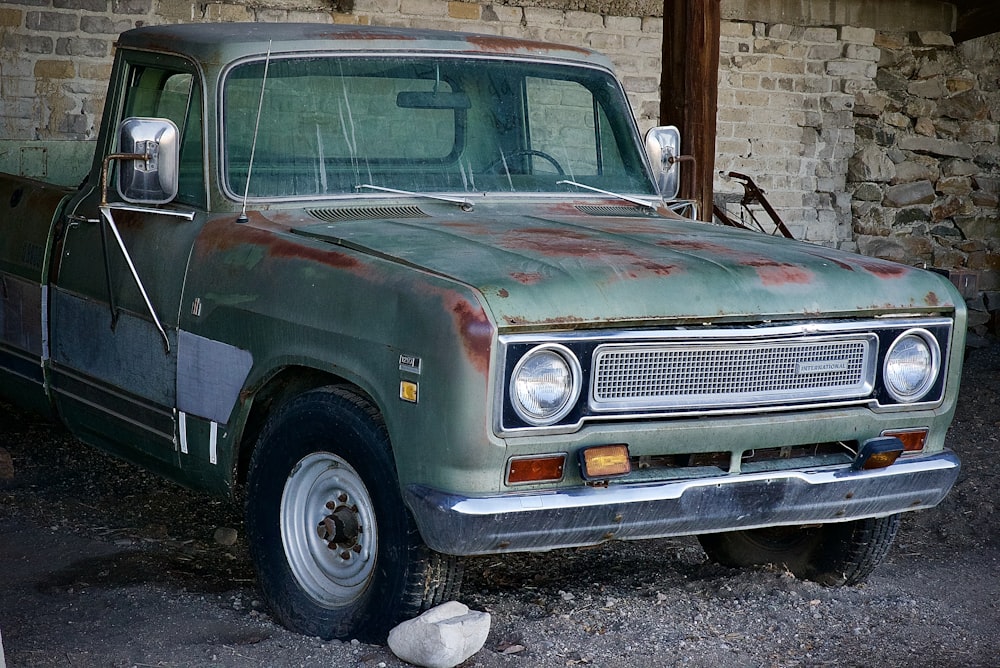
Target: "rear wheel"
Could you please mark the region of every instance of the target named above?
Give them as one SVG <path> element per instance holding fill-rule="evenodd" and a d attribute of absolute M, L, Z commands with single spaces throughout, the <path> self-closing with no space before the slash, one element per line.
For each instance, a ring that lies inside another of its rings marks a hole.
<path fill-rule="evenodd" d="M 330 387 L 309 391 L 289 401 L 270 418 L 259 439 L 248 472 L 246 519 L 250 550 L 264 597 L 277 618 L 291 630 L 313 636 L 381 642 L 394 624 L 457 595 L 461 579 L 461 563 L 457 558 L 435 553 L 424 545 L 402 500 L 386 428 L 378 412 L 367 400 L 344 388 Z"/>
<path fill-rule="evenodd" d="M 744 567 L 770 564 L 786 568 L 798 577 L 810 579 L 826 585 L 849 585 L 863 581 L 884 559 L 889 551 L 900 524 L 899 514 L 887 517 L 867 519 L 809 527 L 777 527 L 703 535 L 698 537 L 709 559 L 726 566 Z"/>

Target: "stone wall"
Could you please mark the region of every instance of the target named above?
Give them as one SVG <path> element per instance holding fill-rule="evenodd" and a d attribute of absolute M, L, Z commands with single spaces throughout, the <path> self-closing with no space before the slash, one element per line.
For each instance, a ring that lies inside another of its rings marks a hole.
<path fill-rule="evenodd" d="M 643 129 L 656 125 L 659 109 L 659 85 L 663 20 L 655 16 L 634 16 L 556 9 L 527 2 L 522 6 L 514 4 L 484 4 L 443 0 L 338 0 L 340 11 L 320 0 L 274 0 L 258 3 L 202 3 L 189 0 L 6 0 L 0 11 L 0 139 L 95 139 L 110 70 L 114 38 L 119 32 L 139 25 L 206 21 L 317 22 L 461 30 L 580 45 L 596 49 L 609 55 L 626 87 L 633 109 Z M 641 10 L 641 3 L 604 2 L 599 5 L 606 12 Z"/>
<path fill-rule="evenodd" d="M 985 37 L 955 47 L 949 36 L 938 32 L 898 33 L 880 32 L 875 41 L 881 52 L 876 89 L 858 93 L 854 112 L 857 120 L 858 148 L 849 165 L 848 184 L 853 196 L 854 230 L 860 253 L 946 270 L 969 300 L 971 329 L 984 334 L 993 312 L 1000 311 L 1000 145 L 1000 61 L 997 57 L 1000 35 Z"/>
<path fill-rule="evenodd" d="M 856 107 L 858 151 L 851 161 L 848 178 L 854 198 L 855 230 L 861 252 L 936 267 L 978 270 L 982 289 L 1000 290 L 1000 247 L 998 243 L 998 195 L 1000 191 L 1000 61 L 996 57 L 1000 36 L 977 39 L 956 49 L 949 36 L 939 33 L 880 33 L 876 41 L 882 52 L 876 89 L 859 94 Z"/>

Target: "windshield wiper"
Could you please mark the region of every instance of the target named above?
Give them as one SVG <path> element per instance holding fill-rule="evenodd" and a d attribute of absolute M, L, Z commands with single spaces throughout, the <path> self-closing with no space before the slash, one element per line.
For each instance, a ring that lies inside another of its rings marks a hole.
<path fill-rule="evenodd" d="M 471 212 L 474 208 L 472 203 L 465 199 L 453 197 L 395 189 L 368 184 L 360 184 L 355 186 L 355 190 L 359 191 L 363 189 L 367 189 L 382 192 L 425 198 L 457 204 L 464 211 Z"/>
<path fill-rule="evenodd" d="M 654 203 L 646 200 L 601 189 L 574 181 L 570 180 L 561 180 L 556 182 L 557 185 L 568 184 L 580 188 L 626 201 L 655 211 L 657 208 Z"/>

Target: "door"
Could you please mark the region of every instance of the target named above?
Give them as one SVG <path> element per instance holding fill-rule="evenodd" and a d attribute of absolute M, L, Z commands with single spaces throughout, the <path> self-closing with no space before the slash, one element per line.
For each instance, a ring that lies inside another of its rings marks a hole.
<path fill-rule="evenodd" d="M 99 184 L 69 208 L 52 281 L 50 317 L 50 384 L 58 410 L 75 433 L 86 440 L 153 468 L 179 465 L 176 429 L 177 324 L 184 278 L 193 241 L 203 221 L 206 195 L 203 159 L 202 89 L 195 69 L 185 61 L 152 54 L 122 54 L 116 66 L 116 80 L 125 83 L 110 100 L 107 113 L 119 112 L 105 123 L 107 139 L 97 150 L 115 152 L 114 130 L 123 119 L 134 117 L 168 118 L 180 130 L 180 190 L 173 203 L 153 206 L 126 204 L 115 190 L 115 162 L 109 169 L 107 201 L 110 215 L 102 216 Z"/>

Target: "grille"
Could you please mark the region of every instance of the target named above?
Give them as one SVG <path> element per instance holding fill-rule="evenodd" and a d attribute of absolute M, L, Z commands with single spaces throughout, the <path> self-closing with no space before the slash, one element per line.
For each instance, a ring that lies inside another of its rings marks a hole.
<path fill-rule="evenodd" d="M 869 396 L 874 384 L 876 340 L 872 334 L 847 338 L 801 339 L 751 343 L 727 342 L 703 345 L 685 344 L 609 344 L 595 349 L 591 402 L 594 410 L 613 410 L 633 408 L 707 408 L 774 404 L 811 400 L 843 400 Z"/>

